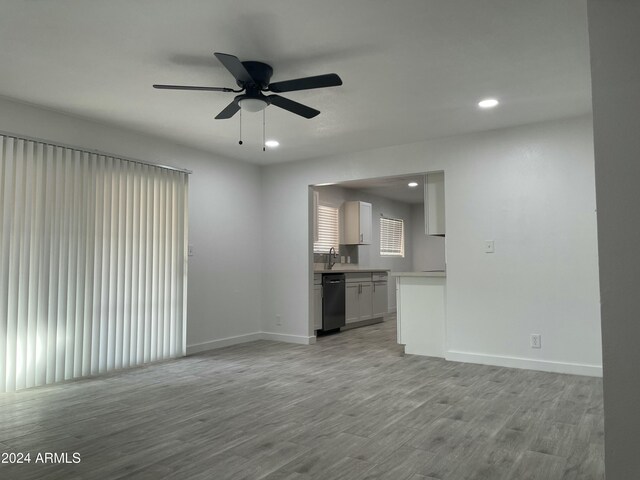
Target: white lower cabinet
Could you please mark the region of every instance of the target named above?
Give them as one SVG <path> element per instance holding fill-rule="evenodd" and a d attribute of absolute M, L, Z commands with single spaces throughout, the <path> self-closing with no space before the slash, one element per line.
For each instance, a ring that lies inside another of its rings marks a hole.
<path fill-rule="evenodd" d="M 388 313 L 388 304 L 387 281 L 373 281 L 373 299 L 372 303 L 373 307 L 372 317 L 375 318 L 383 316 Z"/>
<path fill-rule="evenodd" d="M 367 282 L 365 283 L 360 283 L 360 296 L 359 300 L 360 314 L 359 321 L 366 320 L 373 318 L 373 282 Z"/>
<path fill-rule="evenodd" d="M 374 297 L 374 284 L 371 280 L 371 274 L 346 274 L 346 296 L 345 298 L 346 324 L 354 323 L 383 316 L 386 311 L 381 314 L 376 314 L 375 309 L 377 306 Z M 386 295 L 385 297 L 385 305 L 386 303 Z"/>
<path fill-rule="evenodd" d="M 345 320 L 347 324 L 367 320 L 373 318 L 373 307 L 372 303 L 373 283 L 369 282 L 346 283 L 345 311 L 346 315 Z"/>
<path fill-rule="evenodd" d="M 359 283 L 346 283 L 345 302 L 345 320 L 346 324 L 353 323 L 359 321 Z"/>

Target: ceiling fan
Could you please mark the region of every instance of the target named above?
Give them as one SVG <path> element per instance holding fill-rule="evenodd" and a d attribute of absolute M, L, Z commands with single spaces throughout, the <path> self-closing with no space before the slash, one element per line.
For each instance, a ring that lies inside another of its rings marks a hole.
<path fill-rule="evenodd" d="M 230 118 L 241 109 L 252 112 L 261 111 L 271 104 L 293 113 L 309 119 L 318 115 L 320 111 L 276 94 L 264 95 L 263 92 L 270 92 L 279 93 L 336 86 L 342 85 L 342 81 L 338 75 L 334 73 L 270 83 L 270 79 L 273 73 L 272 67 L 265 63 L 254 61 L 246 61 L 242 62 L 235 56 L 223 53 L 214 53 L 215 56 L 233 76 L 240 89 L 235 89 L 223 87 L 211 87 L 156 84 L 152 86 L 157 89 L 211 91 L 242 93 L 234 98 L 232 102 L 217 115 L 215 119 L 226 119 Z"/>

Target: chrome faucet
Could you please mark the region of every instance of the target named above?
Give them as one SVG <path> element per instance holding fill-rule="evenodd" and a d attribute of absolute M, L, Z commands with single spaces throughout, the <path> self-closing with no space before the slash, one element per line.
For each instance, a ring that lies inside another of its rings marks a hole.
<path fill-rule="evenodd" d="M 338 257 L 338 255 L 336 252 L 334 247 L 331 247 L 329 251 L 328 258 L 328 262 L 327 269 L 330 270 L 332 269 L 336 262 L 332 260 Z"/>

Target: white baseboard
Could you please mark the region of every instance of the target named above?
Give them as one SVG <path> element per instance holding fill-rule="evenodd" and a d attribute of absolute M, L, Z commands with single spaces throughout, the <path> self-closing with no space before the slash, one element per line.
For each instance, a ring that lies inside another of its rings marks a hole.
<path fill-rule="evenodd" d="M 187 355 L 190 355 L 206 351 L 248 342 L 259 340 L 263 338 L 261 332 L 252 333 L 236 336 L 190 345 L 187 346 Z"/>
<path fill-rule="evenodd" d="M 298 344 L 307 345 L 313 344 L 317 341 L 315 336 L 303 336 L 284 334 L 268 332 L 262 332 L 262 339 L 282 342 Z"/>
<path fill-rule="evenodd" d="M 187 355 L 191 355 L 202 352 L 253 341 L 260 340 L 267 340 L 306 345 L 314 344 L 317 341 L 315 336 L 310 337 L 275 333 L 265 332 L 255 332 L 253 333 L 236 336 L 190 345 L 187 346 Z"/>
<path fill-rule="evenodd" d="M 454 351 L 448 351 L 445 355 L 446 360 L 469 363 L 481 364 L 541 371 L 598 377 L 602 377 L 602 366 L 585 364 L 569 363 L 514 357 L 489 355 L 474 353 Z"/>

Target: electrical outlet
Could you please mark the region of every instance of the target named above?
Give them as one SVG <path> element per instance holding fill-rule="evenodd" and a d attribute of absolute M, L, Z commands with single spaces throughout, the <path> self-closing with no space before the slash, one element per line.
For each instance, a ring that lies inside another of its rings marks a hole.
<path fill-rule="evenodd" d="M 279 315 L 276 315 L 276 324 L 277 326 L 281 326 L 282 324 L 282 319 L 281 315 L 277 314 Z"/>
<path fill-rule="evenodd" d="M 486 240 L 485 243 L 485 253 L 494 253 L 495 249 L 494 248 L 494 241 L 492 240 Z"/>
<path fill-rule="evenodd" d="M 541 335 L 539 334 L 531 334 L 530 337 L 530 344 L 531 348 L 538 349 L 542 348 L 541 347 Z"/>

